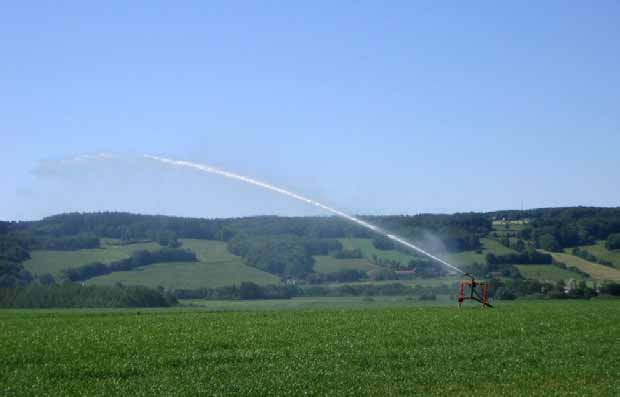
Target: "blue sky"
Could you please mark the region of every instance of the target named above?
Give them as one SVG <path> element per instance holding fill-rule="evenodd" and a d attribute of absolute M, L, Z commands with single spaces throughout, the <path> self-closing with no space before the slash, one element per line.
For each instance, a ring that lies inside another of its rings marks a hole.
<path fill-rule="evenodd" d="M 318 214 L 317 210 L 239 183 L 179 170 L 166 170 L 132 156 L 149 153 L 212 164 L 281 185 L 350 212 L 368 214 L 473 211 L 526 207 L 577 205 L 620 206 L 620 28 L 620 3 L 613 1 L 418 2 L 414 1 L 202 2 L 23 2 L 3 3 L 0 21 L 0 134 L 2 144 L 0 198 L 0 219 L 31 219 L 66 211 L 116 210 L 210 217 L 262 214 L 301 215 Z M 119 153 L 124 159 L 57 166 L 58 162 L 81 153 Z"/>

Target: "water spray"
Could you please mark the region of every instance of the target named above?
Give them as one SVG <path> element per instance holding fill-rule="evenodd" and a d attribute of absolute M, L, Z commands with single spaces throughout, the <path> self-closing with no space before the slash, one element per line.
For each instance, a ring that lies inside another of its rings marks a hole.
<path fill-rule="evenodd" d="M 378 233 L 396 242 L 428 257 L 455 271 L 473 278 L 472 276 L 455 266 L 428 252 L 414 244 L 396 235 L 387 232 L 376 226 L 356 217 L 311 199 L 279 187 L 248 177 L 218 168 L 208 165 L 181 160 L 176 160 L 146 154 L 142 157 L 171 166 L 188 168 L 197 170 L 203 172 L 222 176 L 227 178 L 234 179 L 284 195 L 317 207 Z"/>

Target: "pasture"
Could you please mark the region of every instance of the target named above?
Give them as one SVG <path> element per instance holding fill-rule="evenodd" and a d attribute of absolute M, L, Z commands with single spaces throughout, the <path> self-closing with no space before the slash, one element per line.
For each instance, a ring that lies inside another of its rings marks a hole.
<path fill-rule="evenodd" d="M 452 307 L 414 307 L 359 309 L 212 312 L 202 309 L 136 310 L 0 310 L 0 347 L 4 355 L 0 363 L 0 395 L 197 395 L 285 395 L 537 395 L 615 396 L 620 387 L 617 334 L 620 312 L 617 301 L 597 301 L 513 302 L 489 310 L 469 309 L 459 310 Z"/>
<path fill-rule="evenodd" d="M 88 280 L 87 284 L 112 285 L 119 282 L 126 285 L 142 285 L 152 287 L 162 286 L 167 288 L 182 289 L 212 288 L 236 284 L 238 285 L 243 281 L 250 281 L 263 285 L 280 283 L 280 278 L 244 264 L 241 258 L 229 253 L 224 242 L 207 240 L 183 239 L 183 248 L 188 248 L 195 252 L 199 262 L 175 262 L 159 263 L 142 267 L 129 271 L 114 272 L 103 276 L 99 276 Z"/>
<path fill-rule="evenodd" d="M 365 258 L 368 259 L 375 255 L 386 260 L 394 260 L 406 264 L 415 257 L 412 255 L 395 250 L 379 250 L 374 247 L 371 239 L 359 238 L 342 238 L 344 239 L 339 239 L 343 246 L 343 248 L 348 250 L 357 249 L 361 250 Z"/>
<path fill-rule="evenodd" d="M 188 248 L 196 253 L 199 262 L 173 262 L 159 263 L 134 269 L 130 271 L 115 272 L 87 280 L 86 284 L 113 285 L 119 282 L 128 285 L 142 285 L 152 287 L 163 286 L 167 288 L 183 289 L 210 288 L 239 284 L 243 281 L 251 281 L 262 285 L 280 283 L 280 278 L 244 264 L 241 258 L 229 253 L 225 242 L 193 239 L 182 239 L 182 248 Z M 98 262 L 107 263 L 129 257 L 135 250 L 156 250 L 162 247 L 153 242 L 124 245 L 111 244 L 102 238 L 102 247 L 97 249 L 85 249 L 73 251 L 36 250 L 31 252 L 31 259 L 23 263 L 26 269 L 38 275 L 49 273 L 57 277 L 63 269 Z"/>
<path fill-rule="evenodd" d="M 612 250 L 608 250 L 605 246 L 605 242 L 600 240 L 597 244 L 584 246 L 581 247 L 597 257 L 597 258 L 605 260 L 611 262 L 616 268 L 620 268 L 620 249 Z"/>
<path fill-rule="evenodd" d="M 556 260 L 564 263 L 568 266 L 573 266 L 590 275 L 593 280 L 603 280 L 620 281 L 620 270 L 588 261 L 582 258 L 566 253 L 561 253 L 549 252 Z"/>
<path fill-rule="evenodd" d="M 493 232 L 495 232 L 497 236 L 501 236 L 510 235 L 523 230 L 527 223 L 526 221 L 501 221 L 497 220 L 492 222 L 492 226 Z"/>
<path fill-rule="evenodd" d="M 583 276 L 578 273 L 574 272 L 552 265 L 531 265 L 514 265 L 516 267 L 524 278 L 529 279 L 545 281 L 554 281 L 574 279 L 577 280 L 582 280 Z"/>
<path fill-rule="evenodd" d="M 468 251 L 439 255 L 443 259 L 447 260 L 449 262 L 458 266 L 466 265 L 470 265 L 474 263 L 484 263 L 486 254 L 488 253 L 492 253 L 496 255 L 503 255 L 517 252 L 504 246 L 495 240 L 488 238 L 481 238 L 482 249 L 480 253 L 473 251 Z"/>
<path fill-rule="evenodd" d="M 373 264 L 368 260 L 364 258 L 360 259 L 338 259 L 331 256 L 314 256 L 315 262 L 314 267 L 314 271 L 318 273 L 331 273 L 344 270 L 355 270 L 368 271 L 381 268 Z"/>
<path fill-rule="evenodd" d="M 141 250 L 154 250 L 160 248 L 158 244 L 153 242 L 122 245 L 116 245 L 108 244 L 102 238 L 101 248 L 91 249 L 85 249 L 69 251 L 45 250 L 35 250 L 30 252 L 31 258 L 23 263 L 24 268 L 35 275 L 39 275 L 50 273 L 54 276 L 59 276 L 61 271 L 66 268 L 76 267 L 90 263 L 97 262 L 107 263 L 129 257 L 134 251 Z"/>
<path fill-rule="evenodd" d="M 467 251 L 456 253 L 437 253 L 438 256 L 445 260 L 458 266 L 467 265 L 475 263 L 484 263 L 486 253 L 493 253 L 497 255 L 501 255 L 515 253 L 515 251 L 502 245 L 495 240 L 488 238 L 481 238 L 482 249 L 479 253 L 475 251 Z M 367 260 L 374 255 L 381 258 L 389 260 L 395 260 L 405 264 L 414 259 L 413 255 L 408 254 L 395 250 L 379 250 L 374 247 L 371 239 L 355 238 L 339 239 L 345 249 L 360 249 Z M 359 260 L 360 266 L 364 266 L 362 263 L 367 261 Z M 339 263 L 334 262 L 333 267 Z"/>

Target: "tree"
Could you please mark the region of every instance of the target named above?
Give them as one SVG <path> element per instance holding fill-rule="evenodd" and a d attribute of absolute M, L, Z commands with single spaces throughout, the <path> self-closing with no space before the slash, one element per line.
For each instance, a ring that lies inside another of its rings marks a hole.
<path fill-rule="evenodd" d="M 45 285 L 52 285 L 56 283 L 56 281 L 54 277 L 49 272 L 38 277 L 38 280 L 40 284 Z"/>
<path fill-rule="evenodd" d="M 551 234 L 545 234 L 541 236 L 540 237 L 538 241 L 539 248 L 540 248 L 544 250 L 556 252 L 561 251 L 561 247 L 559 243 L 555 237 Z"/>
<path fill-rule="evenodd" d="M 604 284 L 603 284 L 600 289 L 600 290 L 602 294 L 606 294 L 614 296 L 620 296 L 620 283 L 609 282 Z"/>
<path fill-rule="evenodd" d="M 517 239 L 514 245 L 514 249 L 519 252 L 520 252 L 524 251 L 526 247 L 524 241 L 521 239 Z"/>
<path fill-rule="evenodd" d="M 516 299 L 516 295 L 512 289 L 505 287 L 499 287 L 495 293 L 494 298 L 500 300 L 514 300 Z"/>
<path fill-rule="evenodd" d="M 614 234 L 610 234 L 608 237 L 605 245 L 608 250 L 611 250 L 620 249 L 620 233 L 616 233 Z"/>
<path fill-rule="evenodd" d="M 381 235 L 378 235 L 373 238 L 372 243 L 375 248 L 381 250 L 390 250 L 394 249 L 394 241 L 385 236 Z"/>
<path fill-rule="evenodd" d="M 252 282 L 242 282 L 239 289 L 240 298 L 245 300 L 256 299 L 261 299 L 262 295 L 261 287 L 257 284 Z"/>
<path fill-rule="evenodd" d="M 24 269 L 22 265 L 17 263 L 5 260 L 0 259 L 0 287 L 5 288 L 13 288 L 22 285 L 26 285 L 32 281 L 32 276 L 29 272 Z"/>

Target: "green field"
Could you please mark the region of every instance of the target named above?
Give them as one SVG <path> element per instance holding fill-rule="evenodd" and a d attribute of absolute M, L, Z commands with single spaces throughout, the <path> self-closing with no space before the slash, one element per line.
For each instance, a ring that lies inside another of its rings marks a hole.
<path fill-rule="evenodd" d="M 344 249 L 360 249 L 367 260 L 370 259 L 373 254 L 381 258 L 388 260 L 395 260 L 400 262 L 404 265 L 408 264 L 415 256 L 395 250 L 379 250 L 374 247 L 371 239 L 357 238 L 342 238 L 344 239 L 339 239 L 342 244 Z"/>
<path fill-rule="evenodd" d="M 492 253 L 499 255 L 515 253 L 515 251 L 502 245 L 495 240 L 488 238 L 481 238 L 482 248 L 482 253 L 478 253 L 474 251 L 468 251 L 457 253 L 444 254 L 438 253 L 438 256 L 447 261 L 458 266 L 467 265 L 477 262 L 484 263 L 486 253 Z M 357 248 L 361 250 L 366 258 L 370 258 L 373 254 L 384 259 L 400 261 L 402 264 L 406 264 L 411 260 L 415 258 L 411 255 L 394 250 L 389 250 L 385 251 L 376 249 L 372 244 L 372 240 L 359 238 L 351 238 L 349 239 L 340 239 L 345 249 L 352 249 Z"/>
<path fill-rule="evenodd" d="M 620 281 L 620 270 L 591 262 L 579 257 L 565 253 L 559 253 L 549 252 L 556 260 L 564 263 L 568 266 L 573 266 L 590 275 L 594 280 L 605 280 Z"/>
<path fill-rule="evenodd" d="M 366 259 L 337 259 L 330 256 L 314 256 L 315 260 L 314 271 L 318 273 L 330 273 L 345 270 L 355 270 L 368 271 L 380 268 Z"/>
<path fill-rule="evenodd" d="M 31 251 L 31 258 L 23 263 L 25 269 L 36 275 L 41 275 L 46 273 L 50 273 L 55 276 L 59 275 L 61 270 L 67 268 L 76 267 L 94 262 L 98 262 L 107 263 L 129 257 L 135 250 L 152 250 L 161 248 L 158 243 L 141 243 L 125 245 L 110 245 L 102 240 L 102 247 L 97 249 L 86 249 L 71 251 L 37 250 Z"/>
<path fill-rule="evenodd" d="M 525 226 L 527 222 L 521 221 L 493 221 L 492 226 L 493 231 L 500 237 L 506 234 L 510 234 L 521 231 Z"/>
<path fill-rule="evenodd" d="M 515 265 L 524 278 L 545 281 L 553 281 L 574 279 L 577 280 L 581 280 L 584 278 L 579 274 L 559 267 L 554 265 Z"/>
<path fill-rule="evenodd" d="M 498 304 L 496 310 L 458 309 L 451 307 L 408 307 L 385 309 L 359 309 L 211 312 L 201 309 L 141 310 L 0 310 L 0 395 L 261 395 L 486 395 L 550 395 L 615 396 L 620 388 L 620 346 L 617 342 L 617 328 L 620 321 L 619 301 L 553 301 Z"/>
<path fill-rule="evenodd" d="M 488 238 L 481 238 L 480 240 L 482 244 L 482 253 L 478 253 L 475 251 L 468 251 L 457 253 L 453 253 L 444 255 L 440 255 L 441 257 L 449 262 L 458 266 L 469 265 L 475 263 L 484 263 L 486 254 L 491 253 L 498 255 L 503 255 L 517 252 L 504 246 L 495 240 Z"/>
<path fill-rule="evenodd" d="M 159 263 L 139 268 L 129 271 L 116 272 L 90 279 L 87 283 L 103 285 L 112 285 L 118 282 L 128 285 L 142 285 L 154 287 L 160 286 L 177 289 L 195 289 L 203 287 L 211 288 L 239 284 L 244 281 L 251 281 L 262 285 L 280 283 L 280 278 L 244 264 L 241 258 L 229 253 L 224 242 L 218 241 L 183 239 L 183 247 L 188 248 L 195 252 L 199 260 L 198 262 L 177 262 Z"/>
<path fill-rule="evenodd" d="M 598 258 L 611 262 L 616 268 L 620 268 L 620 249 L 610 251 L 605 248 L 605 242 L 600 240 L 597 244 L 584 246 L 582 247 Z"/>
<path fill-rule="evenodd" d="M 240 258 L 228 253 L 225 242 L 217 241 L 183 239 L 183 248 L 188 248 L 197 253 L 200 262 L 159 263 L 129 271 L 117 272 L 89 279 L 87 283 L 110 285 L 120 282 L 127 285 L 142 285 L 154 287 L 161 286 L 178 289 L 194 289 L 204 287 L 216 287 L 237 284 L 243 281 L 251 281 L 260 284 L 272 284 L 281 282 L 278 277 L 245 265 Z M 58 277 L 62 269 L 98 262 L 107 263 L 128 257 L 134 251 L 143 249 L 152 250 L 161 248 L 157 243 L 141 243 L 126 245 L 119 245 L 110 240 L 102 239 L 102 248 L 71 251 L 60 251 L 40 250 L 31 252 L 31 259 L 23 263 L 24 267 L 36 275 L 50 273 Z M 379 268 L 369 261 L 373 254 L 387 260 L 395 260 L 407 265 L 415 256 L 393 250 L 377 250 L 370 239 L 347 239 L 340 239 L 345 249 L 360 249 L 365 257 L 361 259 L 337 259 L 330 256 L 315 256 L 315 271 L 319 273 L 328 273 L 350 269 L 367 271 Z M 462 265 L 476 262 L 484 262 L 484 255 L 490 251 L 498 254 L 514 252 L 491 239 L 482 238 L 483 254 L 478 254 L 473 251 L 443 255 L 444 258 L 458 265 Z"/>

